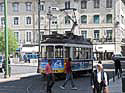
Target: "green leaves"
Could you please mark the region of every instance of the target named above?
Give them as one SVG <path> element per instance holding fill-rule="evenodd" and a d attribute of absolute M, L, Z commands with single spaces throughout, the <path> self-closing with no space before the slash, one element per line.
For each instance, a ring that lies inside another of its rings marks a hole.
<path fill-rule="evenodd" d="M 16 51 L 16 48 L 18 48 L 18 44 L 15 36 L 14 35 L 13 31 L 9 29 L 8 32 L 8 50 L 9 54 L 10 54 Z M 3 52 L 1 53 L 5 52 L 5 43 L 4 32 L 0 31 L 0 52 Z"/>

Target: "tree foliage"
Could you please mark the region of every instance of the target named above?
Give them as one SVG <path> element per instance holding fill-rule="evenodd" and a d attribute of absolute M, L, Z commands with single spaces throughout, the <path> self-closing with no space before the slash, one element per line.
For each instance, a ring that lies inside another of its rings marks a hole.
<path fill-rule="evenodd" d="M 9 29 L 8 32 L 8 50 L 9 54 L 10 54 L 16 51 L 16 48 L 18 48 L 18 44 L 15 36 L 14 35 L 13 31 Z M 4 53 L 5 51 L 5 43 L 4 32 L 2 31 L 0 31 L 0 52 Z"/>

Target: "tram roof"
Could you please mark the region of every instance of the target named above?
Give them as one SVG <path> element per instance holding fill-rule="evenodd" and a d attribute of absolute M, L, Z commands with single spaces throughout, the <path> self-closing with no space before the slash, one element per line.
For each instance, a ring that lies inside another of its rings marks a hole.
<path fill-rule="evenodd" d="M 82 36 L 74 35 L 73 33 L 63 34 L 58 34 L 56 33 L 55 35 L 55 33 L 51 35 L 43 35 L 43 41 L 42 39 L 41 44 L 48 43 L 54 44 L 52 43 L 56 44 L 60 44 L 58 43 L 65 44 L 65 43 L 68 44 L 80 44 L 87 45 L 91 45 L 93 44 L 89 41 L 91 40 L 86 39 L 85 41 Z"/>

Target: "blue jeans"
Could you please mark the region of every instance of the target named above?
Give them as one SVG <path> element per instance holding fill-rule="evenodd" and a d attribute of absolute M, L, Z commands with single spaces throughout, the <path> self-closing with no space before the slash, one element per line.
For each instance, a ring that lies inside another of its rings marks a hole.
<path fill-rule="evenodd" d="M 71 81 L 71 84 L 73 88 L 75 86 L 73 80 L 73 75 L 70 73 L 66 73 L 66 79 L 63 85 L 64 88 L 68 81 Z"/>

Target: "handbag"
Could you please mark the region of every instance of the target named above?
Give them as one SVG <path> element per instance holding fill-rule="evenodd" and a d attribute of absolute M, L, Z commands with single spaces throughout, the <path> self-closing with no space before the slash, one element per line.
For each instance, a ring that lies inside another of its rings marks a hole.
<path fill-rule="evenodd" d="M 109 93 L 109 88 L 107 87 L 105 87 L 103 91 L 103 93 Z"/>

